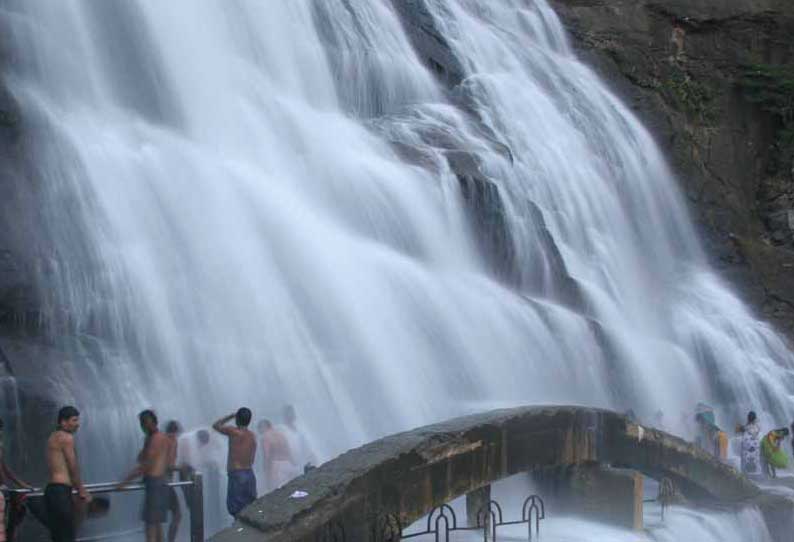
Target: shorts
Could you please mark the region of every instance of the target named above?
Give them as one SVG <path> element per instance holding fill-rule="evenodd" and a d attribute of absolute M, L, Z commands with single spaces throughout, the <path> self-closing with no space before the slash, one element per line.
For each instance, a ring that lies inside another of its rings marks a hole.
<path fill-rule="evenodd" d="M 144 523 L 148 525 L 166 523 L 170 504 L 170 488 L 167 484 L 167 479 L 164 477 L 144 477 L 145 494 L 142 513 L 142 519 Z"/>
<path fill-rule="evenodd" d="M 227 509 L 230 515 L 235 516 L 247 506 L 255 500 L 257 496 L 256 483 L 256 478 L 252 469 L 242 469 L 228 472 Z"/>
<path fill-rule="evenodd" d="M 168 508 L 172 515 L 179 515 L 181 511 L 178 496 L 175 487 L 168 487 L 169 501 Z"/>
<path fill-rule="evenodd" d="M 76 525 L 73 500 L 72 495 L 72 487 L 64 484 L 48 484 L 45 489 L 44 499 L 47 521 L 53 542 L 74 542 L 76 535 Z"/>

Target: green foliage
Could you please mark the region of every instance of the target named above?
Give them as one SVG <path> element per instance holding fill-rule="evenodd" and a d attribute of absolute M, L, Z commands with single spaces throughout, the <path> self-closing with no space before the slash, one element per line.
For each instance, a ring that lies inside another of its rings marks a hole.
<path fill-rule="evenodd" d="M 758 105 L 761 109 L 773 115 L 780 124 L 776 136 L 777 158 L 789 163 L 794 155 L 794 66 L 784 65 L 753 64 L 743 66 L 743 72 L 738 82 L 739 87 L 747 100 Z"/>
<path fill-rule="evenodd" d="M 4 126 L 9 127 L 13 126 L 17 124 L 18 120 L 15 114 L 11 111 L 0 109 L 0 126 Z"/>
<path fill-rule="evenodd" d="M 714 120 L 716 113 L 713 103 L 716 94 L 708 86 L 693 79 L 683 71 L 676 70 L 664 84 L 664 88 L 680 110 L 704 123 L 709 123 Z"/>
<path fill-rule="evenodd" d="M 794 67 L 790 66 L 757 64 L 744 67 L 742 76 L 739 81 L 739 85 L 748 101 L 758 104 L 762 109 L 780 118 L 784 125 L 789 125 L 794 122 Z"/>

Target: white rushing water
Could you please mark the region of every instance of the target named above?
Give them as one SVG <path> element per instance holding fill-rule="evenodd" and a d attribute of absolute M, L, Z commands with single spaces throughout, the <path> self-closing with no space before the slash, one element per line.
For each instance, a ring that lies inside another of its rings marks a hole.
<path fill-rule="evenodd" d="M 559 21 L 544 0 L 426 0 L 433 21 L 459 59 L 465 79 L 451 95 L 422 64 L 390 0 L 105 0 L 5 0 L 1 20 L 15 60 L 5 76 L 31 129 L 31 168 L 46 192 L 45 211 L 58 252 L 47 278 L 56 288 L 52 321 L 67 320 L 80 336 L 59 400 L 76 402 L 84 411 L 88 479 L 119 476 L 139 439 L 134 414 L 148 406 L 188 427 L 207 423 L 245 403 L 259 416 L 275 417 L 284 403 L 293 403 L 321 459 L 385 434 L 493 405 L 575 403 L 666 414 L 668 428 L 683 432 L 682 420 L 699 400 L 715 403 L 729 428 L 751 407 L 781 425 L 792 417 L 793 357 L 769 325 L 757 320 L 706 265 L 675 181 L 651 137 L 630 112 L 574 54 Z M 490 181 L 488 225 L 508 231 L 502 252 L 511 256 L 499 272 L 479 241 L 484 223 L 473 221 L 468 198 L 485 184 L 461 185 L 451 166 L 454 156 L 475 155 L 482 178 Z"/>
<path fill-rule="evenodd" d="M 695 510 L 671 505 L 665 512 L 665 519 L 661 519 L 661 509 L 657 503 L 644 503 L 644 529 L 640 531 L 603 524 L 573 516 L 554 514 L 554 503 L 546 503 L 546 518 L 540 521 L 537 532 L 533 524 L 533 539 L 545 542 L 674 542 L 690 541 L 717 542 L 772 542 L 771 536 L 764 522 L 761 512 L 756 508 L 747 508 L 736 513 L 732 512 L 703 509 Z M 535 492 L 523 474 L 494 483 L 491 487 L 492 496 L 499 504 L 504 522 L 514 522 L 520 520 L 524 501 L 528 495 Z M 526 542 L 528 538 L 528 524 L 514 524 L 497 527 L 497 540 Z M 445 509 L 448 524 L 466 527 L 466 499 L 462 497 L 449 503 L 452 513 Z M 467 531 L 463 530 L 450 532 L 450 539 L 456 542 L 478 542 L 482 540 L 482 530 Z M 427 515 L 403 531 L 409 535 L 428 530 Z M 439 512 L 434 510 L 429 531 L 434 531 Z M 646 498 L 655 498 L 657 487 L 650 493 L 646 484 Z M 443 521 L 438 525 L 441 531 L 440 540 L 445 540 Z M 433 540 L 434 535 L 425 535 L 424 540 Z M 536 531 L 540 536 L 535 538 Z"/>

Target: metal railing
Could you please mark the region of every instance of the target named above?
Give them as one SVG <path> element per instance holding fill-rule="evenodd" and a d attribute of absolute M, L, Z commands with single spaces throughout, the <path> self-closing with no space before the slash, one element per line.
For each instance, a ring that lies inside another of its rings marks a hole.
<path fill-rule="evenodd" d="M 190 516 L 190 542 L 204 542 L 203 478 L 201 472 L 193 472 L 188 480 L 167 483 L 168 488 L 189 488 L 184 494 Z M 86 491 L 93 495 L 145 491 L 145 486 L 139 483 L 126 485 L 122 488 L 118 488 L 120 482 L 105 482 L 107 483 L 85 484 Z M 44 491 L 41 487 L 32 489 L 9 489 L 9 493 L 22 494 L 29 498 L 44 497 Z M 9 507 L 9 522 L 13 521 L 14 507 Z M 111 536 L 93 537 L 89 540 L 98 540 L 113 537 Z M 73 490 L 73 494 L 77 494 L 77 490 Z"/>
<path fill-rule="evenodd" d="M 670 478 L 664 477 L 659 482 L 659 487 L 657 497 L 652 499 L 644 499 L 642 503 L 651 503 L 656 502 L 660 503 L 661 509 L 661 520 L 664 521 L 666 509 L 674 502 L 677 494 L 677 490 L 673 482 Z"/>
<path fill-rule="evenodd" d="M 527 524 L 527 540 L 532 541 L 535 537 L 539 537 L 541 520 L 545 520 L 545 504 L 539 495 L 531 495 L 523 501 L 521 519 L 513 521 L 505 521 L 501 505 L 493 499 L 484 504 L 476 514 L 476 520 L 474 526 L 465 526 L 459 525 L 456 513 L 450 505 L 444 504 L 434 508 L 427 516 L 425 530 L 406 533 L 397 514 L 381 514 L 375 517 L 371 524 L 370 538 L 372 542 L 397 542 L 414 538 L 433 536 L 435 542 L 450 542 L 450 534 L 455 531 L 483 531 L 483 541 L 497 542 L 497 527 Z M 326 525 L 318 538 L 318 542 L 345 542 L 346 538 L 343 526 L 337 522 Z"/>

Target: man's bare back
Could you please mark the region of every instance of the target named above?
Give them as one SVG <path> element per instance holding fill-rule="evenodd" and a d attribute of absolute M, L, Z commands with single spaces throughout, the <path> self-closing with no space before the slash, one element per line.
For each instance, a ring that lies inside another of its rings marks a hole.
<path fill-rule="evenodd" d="M 288 461 L 293 462 L 287 439 L 280 431 L 274 428 L 270 428 L 265 433 L 263 437 L 263 447 L 265 455 L 267 461 Z"/>
<path fill-rule="evenodd" d="M 217 420 L 212 426 L 214 430 L 228 437 L 229 441 L 229 448 L 227 466 L 228 475 L 227 510 L 231 516 L 236 517 L 247 506 L 257 498 L 256 477 L 251 467 L 254 461 L 257 443 L 254 434 L 248 429 L 252 416 L 251 410 L 246 407 L 240 407 L 236 413 Z M 225 425 L 234 418 L 236 427 Z"/>
<path fill-rule="evenodd" d="M 46 450 L 46 457 L 49 474 L 48 484 L 61 484 L 73 487 L 73 482 L 67 462 L 67 451 L 74 455 L 74 436 L 66 431 L 56 430 L 48 438 Z"/>
<path fill-rule="evenodd" d="M 256 448 L 256 439 L 253 433 L 246 428 L 229 428 L 232 430 L 228 433 L 229 441 L 229 449 L 227 467 L 227 471 L 251 469 L 254 461 Z"/>
<path fill-rule="evenodd" d="M 257 443 L 255 436 L 247 427 L 247 423 L 243 426 L 232 427 L 225 424 L 237 416 L 234 413 L 217 421 L 213 425 L 213 429 L 229 438 L 229 447 L 227 465 L 227 471 L 244 470 L 251 469 L 254 461 Z"/>

